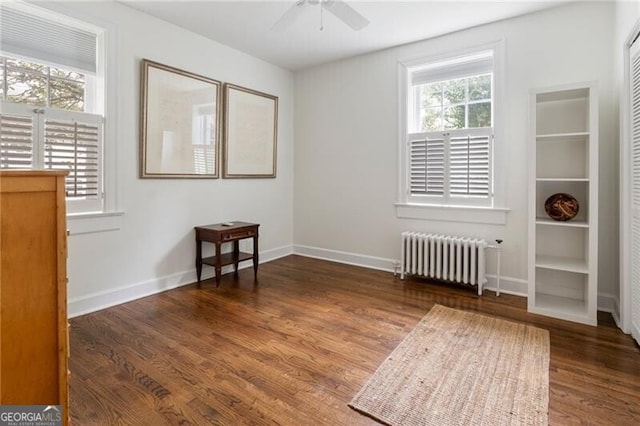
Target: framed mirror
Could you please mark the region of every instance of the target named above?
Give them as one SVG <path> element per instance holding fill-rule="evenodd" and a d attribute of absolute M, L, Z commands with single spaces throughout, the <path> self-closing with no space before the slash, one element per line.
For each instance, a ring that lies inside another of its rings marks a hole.
<path fill-rule="evenodd" d="M 217 178 L 219 174 L 219 156 L 221 112 L 221 85 L 219 81 L 145 59 L 142 59 L 141 66 L 140 126 L 140 178 Z"/>
<path fill-rule="evenodd" d="M 225 113 L 224 124 L 224 140 L 223 147 L 224 156 L 223 178 L 276 178 L 277 152 L 278 97 L 225 82 L 224 89 L 224 109 Z"/>

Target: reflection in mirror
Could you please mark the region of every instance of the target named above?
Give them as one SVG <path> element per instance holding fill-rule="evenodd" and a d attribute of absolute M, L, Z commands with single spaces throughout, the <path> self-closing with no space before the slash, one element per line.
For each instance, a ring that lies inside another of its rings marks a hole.
<path fill-rule="evenodd" d="M 220 95 L 220 82 L 143 59 L 142 66 L 141 136 L 141 177 L 171 178 L 176 177 L 202 177 L 213 178 L 218 177 L 218 147 Z"/>
<path fill-rule="evenodd" d="M 215 120 L 215 104 L 204 104 L 200 105 L 195 105 L 193 109 L 192 120 L 192 133 L 194 169 L 197 173 L 208 174 L 214 173 L 213 165 L 215 164 L 216 129 Z"/>

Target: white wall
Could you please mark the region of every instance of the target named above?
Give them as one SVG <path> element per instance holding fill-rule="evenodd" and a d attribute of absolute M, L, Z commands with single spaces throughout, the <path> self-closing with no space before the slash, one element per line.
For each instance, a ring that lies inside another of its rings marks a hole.
<path fill-rule="evenodd" d="M 625 132 L 623 127 L 626 123 L 625 114 L 629 114 L 625 104 L 628 100 L 628 88 L 625 87 L 624 80 L 626 64 L 625 57 L 628 53 L 627 43 L 633 29 L 640 20 L 640 2 L 634 1 L 618 1 L 616 5 L 614 42 L 612 51 L 614 68 L 614 77 L 615 91 L 620 94 L 620 125 L 618 133 L 620 142 L 621 192 L 621 207 L 622 211 L 620 224 L 621 238 L 621 282 L 615 294 L 619 294 L 621 299 L 617 301 L 621 311 L 621 317 L 616 319 L 624 332 L 629 332 L 632 326 L 631 317 L 630 260 L 629 256 L 631 248 L 629 238 L 630 232 L 630 211 L 629 198 L 624 195 L 630 190 L 629 186 L 630 154 L 628 136 Z M 640 331 L 636 331 L 636 335 L 640 335 Z"/>
<path fill-rule="evenodd" d="M 245 220 L 260 224 L 260 253 L 264 260 L 290 253 L 293 237 L 293 76 L 287 71 L 220 44 L 113 2 L 44 4 L 48 7 L 90 22 L 109 26 L 116 31 L 116 60 L 115 93 L 111 87 L 109 94 L 116 96 L 116 114 L 106 120 L 117 120 L 115 132 L 107 135 L 106 149 L 115 154 L 119 210 L 124 212 L 123 217 L 110 220 L 122 223 L 119 230 L 70 236 L 68 265 L 69 281 L 68 294 L 70 316 L 90 311 L 195 280 L 194 258 L 195 254 L 193 226 L 232 220 Z M 139 179 L 139 144 L 138 133 L 140 61 L 143 57 L 205 76 L 273 94 L 279 97 L 278 145 L 277 179 L 229 179 Z M 205 267 L 206 276 L 212 276 L 211 268 Z M 72 229 L 83 225 L 74 221 Z"/>
<path fill-rule="evenodd" d="M 618 149 L 615 137 L 617 95 L 613 91 L 611 52 L 615 6 L 610 3 L 581 3 L 482 26 L 440 37 L 297 72 L 295 76 L 295 155 L 294 250 L 298 252 L 386 269 L 392 269 L 392 261 L 399 258 L 400 234 L 402 230 L 420 230 L 505 239 L 502 260 L 503 283 L 513 291 L 525 293 L 527 274 L 527 179 L 528 103 L 529 89 L 568 83 L 598 80 L 600 95 L 600 157 L 599 290 L 604 308 L 611 307 L 618 279 L 618 174 L 617 167 Z M 504 38 L 506 46 L 506 77 L 504 115 L 506 194 L 506 205 L 511 209 L 505 226 L 397 219 L 394 204 L 398 199 L 398 61 L 446 53 L 496 41 Z M 496 273 L 492 257 L 487 268 L 490 274 Z"/>
<path fill-rule="evenodd" d="M 611 48 L 614 44 L 614 21 L 628 18 L 610 3 L 579 4 L 517 18 L 298 72 L 293 79 L 290 72 L 115 3 L 68 3 L 44 5 L 96 24 L 104 24 L 116 30 L 116 129 L 107 138 L 107 148 L 115 154 L 118 192 L 119 230 L 70 236 L 69 243 L 69 298 L 71 315 L 90 311 L 195 280 L 193 225 L 238 219 L 261 223 L 261 256 L 265 260 L 289 253 L 294 242 L 297 252 L 388 269 L 399 256 L 399 233 L 407 228 L 505 239 L 502 274 L 513 291 L 526 292 L 527 253 L 526 232 L 527 105 L 529 88 L 598 79 L 600 90 L 600 289 L 606 308 L 618 292 L 617 97 L 614 87 Z M 504 226 L 396 219 L 394 204 L 397 200 L 398 128 L 397 61 L 410 58 L 444 53 L 501 39 L 506 40 L 505 133 L 507 142 L 506 201 L 511 211 Z M 259 180 L 140 180 L 138 174 L 139 60 L 146 58 L 221 80 L 279 95 L 278 178 Z M 493 258 L 489 259 L 489 273 L 494 273 Z M 295 123 L 295 157 L 293 148 Z"/>

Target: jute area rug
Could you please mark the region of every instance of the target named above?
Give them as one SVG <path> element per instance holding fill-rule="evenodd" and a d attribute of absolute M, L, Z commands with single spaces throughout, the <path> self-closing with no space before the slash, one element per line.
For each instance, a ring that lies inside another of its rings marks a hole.
<path fill-rule="evenodd" d="M 545 330 L 477 314 L 435 305 L 431 310 L 381 365 L 350 403 L 350 407 L 388 425 L 428 426 L 505 425 L 548 425 L 548 407 L 549 333 Z"/>

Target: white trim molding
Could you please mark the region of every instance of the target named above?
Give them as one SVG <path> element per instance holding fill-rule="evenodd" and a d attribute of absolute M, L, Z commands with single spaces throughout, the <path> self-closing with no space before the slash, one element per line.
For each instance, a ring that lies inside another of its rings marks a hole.
<path fill-rule="evenodd" d="M 617 326 L 621 329 L 620 307 L 620 303 L 619 299 L 616 295 L 603 293 L 598 293 L 598 310 L 601 311 L 606 312 L 611 314 Z"/>
<path fill-rule="evenodd" d="M 67 215 L 67 226 L 69 230 L 69 235 L 75 235 L 111 231 L 115 231 L 121 229 L 123 220 L 124 212 L 111 212 L 109 213 L 91 213 L 71 214 Z"/>
<path fill-rule="evenodd" d="M 399 260 L 365 255 L 302 245 L 293 245 L 293 254 L 313 258 L 346 264 L 395 273 L 396 271 L 396 266 L 399 266 Z M 500 293 L 508 294 L 527 298 L 528 290 L 528 280 L 526 279 L 504 276 L 500 276 Z M 619 318 L 617 314 L 619 311 L 619 301 L 614 295 L 604 294 L 598 294 L 598 310 L 601 311 L 611 313 L 617 324 L 619 324 Z M 487 282 L 482 288 L 495 292 L 497 288 L 497 276 L 492 274 L 487 274 Z"/>
<path fill-rule="evenodd" d="M 399 218 L 432 220 L 450 222 L 462 222 L 488 224 L 505 225 L 507 214 L 510 210 L 506 208 L 466 206 L 428 205 L 404 203 L 396 203 L 396 216 Z"/>
<path fill-rule="evenodd" d="M 68 314 L 69 318 L 83 315 L 152 295 L 183 286 L 193 284 L 197 281 L 195 268 L 168 275 L 103 291 L 68 299 Z M 291 245 L 260 252 L 260 265 L 294 253 Z M 214 273 L 212 268 L 204 268 L 202 278 L 204 280 L 212 278 Z M 250 262 L 244 262 L 239 265 L 239 269 L 249 268 L 253 266 Z M 233 271 L 233 267 L 230 265 L 223 268 L 222 273 L 225 274 Z"/>
<path fill-rule="evenodd" d="M 396 267 L 400 265 L 398 260 L 371 256 L 314 247 L 299 245 L 294 245 L 293 253 L 297 255 L 336 262 L 346 264 L 395 273 Z M 500 276 L 501 293 L 509 294 L 526 297 L 527 293 L 527 281 L 522 279 Z M 483 288 L 496 291 L 496 277 L 493 275 L 487 275 L 488 281 Z"/>
<path fill-rule="evenodd" d="M 397 260 L 358 254 L 321 248 L 301 245 L 293 245 L 293 254 L 299 255 L 307 257 L 330 261 L 373 269 L 389 272 L 394 272 L 399 263 Z"/>
<path fill-rule="evenodd" d="M 196 276 L 195 269 L 193 269 L 141 282 L 131 284 L 74 298 L 70 298 L 68 302 L 68 314 L 69 318 L 87 314 L 148 296 L 193 283 L 196 281 Z M 213 272 L 203 273 L 203 279 L 211 278 Z"/>
<path fill-rule="evenodd" d="M 525 279 L 516 278 L 505 276 L 500 276 L 500 293 L 509 294 L 527 298 L 528 292 L 528 281 Z M 496 292 L 497 288 L 497 275 L 486 275 L 487 281 L 483 287 L 486 290 L 490 290 Z"/>
<path fill-rule="evenodd" d="M 196 272 L 194 268 L 184 271 L 145 281 L 69 299 L 68 304 L 69 318 L 80 316 L 162 292 L 184 286 L 196 283 Z M 365 255 L 301 245 L 292 245 L 268 250 L 260 253 L 260 265 L 292 254 L 388 272 L 395 273 L 399 260 Z M 500 292 L 527 298 L 527 280 L 512 277 L 500 276 Z M 615 313 L 619 305 L 618 301 L 613 295 L 599 294 L 598 310 L 611 313 L 618 324 L 619 320 Z M 496 292 L 496 275 L 487 275 L 487 282 L 484 289 Z M 213 269 L 207 268 L 203 272 L 202 279 L 206 280 L 214 277 Z M 239 270 L 252 267 L 251 263 L 246 262 L 239 265 Z M 225 274 L 233 271 L 232 266 L 227 266 L 221 271 Z"/>

